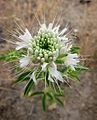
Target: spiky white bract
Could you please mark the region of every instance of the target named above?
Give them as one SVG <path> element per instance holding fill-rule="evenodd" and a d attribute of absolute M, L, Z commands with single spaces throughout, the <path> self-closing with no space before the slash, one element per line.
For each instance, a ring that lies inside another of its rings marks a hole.
<path fill-rule="evenodd" d="M 79 63 L 79 59 L 77 53 L 76 54 L 72 54 L 71 51 L 72 46 L 73 46 L 71 42 L 70 42 L 68 37 L 66 37 L 66 33 L 68 29 L 69 28 L 64 28 L 64 29 L 60 31 L 60 25 L 54 27 L 54 24 L 52 23 L 50 23 L 47 27 L 46 24 L 42 24 L 41 23 L 40 28 L 36 35 L 32 37 L 31 33 L 26 28 L 24 34 L 19 36 L 20 41 L 15 43 L 17 44 L 16 50 L 25 49 L 26 49 L 26 55 L 22 58 L 20 58 L 20 66 L 21 68 L 26 67 L 26 66 L 31 64 L 32 63 L 39 64 L 40 68 L 40 72 L 48 72 L 48 80 L 52 82 L 57 82 L 58 80 L 62 82 L 64 82 L 63 76 L 61 72 L 59 71 L 57 67 L 58 67 L 57 63 L 57 59 L 62 57 L 63 63 L 65 66 L 69 66 L 72 70 L 75 70 L 75 68 L 78 64 Z M 36 71 L 33 71 L 31 76 L 30 76 L 36 84 L 37 79 L 35 73 L 36 75 Z"/>

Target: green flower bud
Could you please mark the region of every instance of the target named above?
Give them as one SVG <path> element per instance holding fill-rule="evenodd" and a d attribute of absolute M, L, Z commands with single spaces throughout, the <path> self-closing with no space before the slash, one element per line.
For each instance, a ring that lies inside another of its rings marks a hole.
<path fill-rule="evenodd" d="M 54 58 L 50 57 L 49 56 L 49 60 L 52 60 Z"/>
<path fill-rule="evenodd" d="M 38 57 L 36 58 L 39 60 L 42 58 Z"/>
<path fill-rule="evenodd" d="M 45 59 L 48 59 L 48 54 L 43 55 L 45 56 Z"/>
<path fill-rule="evenodd" d="M 44 62 L 45 60 L 45 58 L 41 58 L 41 62 Z"/>
<path fill-rule="evenodd" d="M 50 50 L 48 54 L 49 56 L 53 54 L 52 53 Z"/>
<path fill-rule="evenodd" d="M 53 51 L 53 55 L 57 54 L 56 53 L 56 51 Z"/>
<path fill-rule="evenodd" d="M 38 55 L 41 57 L 43 57 L 43 54 L 41 53 Z"/>
<path fill-rule="evenodd" d="M 36 57 L 39 53 L 39 52 L 36 48 L 35 53 Z"/>

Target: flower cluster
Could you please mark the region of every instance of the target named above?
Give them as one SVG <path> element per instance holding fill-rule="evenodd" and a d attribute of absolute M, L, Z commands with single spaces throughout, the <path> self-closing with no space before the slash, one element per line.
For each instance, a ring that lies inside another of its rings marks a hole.
<path fill-rule="evenodd" d="M 68 83 L 67 79 L 68 79 L 71 77 L 73 77 L 79 80 L 78 75 L 77 77 L 78 72 L 83 68 L 78 64 L 80 63 L 79 54 L 79 48 L 74 45 L 73 43 L 73 39 L 67 37 L 68 29 L 66 26 L 63 30 L 60 30 L 60 25 L 56 26 L 55 27 L 53 23 L 50 23 L 47 27 L 46 24 L 42 24 L 41 23 L 40 28 L 36 35 L 34 36 L 29 32 L 27 28 L 25 29 L 23 33 L 18 36 L 14 36 L 16 37 L 18 41 L 16 43 L 16 50 L 10 56 L 11 60 L 15 58 L 15 59 L 19 58 L 20 68 L 20 69 L 24 69 L 27 71 L 22 73 L 21 73 L 16 81 L 17 82 L 22 82 L 26 80 L 28 81 L 24 92 L 24 95 L 42 95 L 43 99 L 43 101 L 45 101 L 44 99 L 46 99 L 46 95 L 52 99 L 56 99 L 58 102 L 63 103 L 57 98 L 57 94 L 60 95 L 64 95 L 63 90 L 60 85 L 59 83 L 61 82 L 63 83 L 64 82 Z M 39 81 L 44 81 L 45 84 L 45 88 L 42 90 L 38 92 L 33 93 L 32 88 L 34 84 L 36 84 L 35 85 L 39 83 Z M 7 54 L 7 58 L 9 57 Z M 44 102 L 43 102 L 43 106 L 44 106 Z M 15 57 L 12 56 L 14 55 Z"/>
<path fill-rule="evenodd" d="M 41 27 L 38 32 L 36 36 L 32 37 L 31 33 L 26 28 L 24 34 L 19 36 L 20 41 L 15 43 L 17 44 L 16 50 L 20 50 L 21 49 L 26 48 L 27 52 L 27 55 L 23 55 L 22 59 L 21 57 L 20 60 L 20 68 L 25 67 L 35 61 L 40 64 L 41 68 L 41 71 L 45 71 L 47 70 L 50 72 L 47 74 L 51 74 L 52 77 L 49 76 L 49 77 L 51 81 L 58 80 L 64 81 L 61 74 L 57 69 L 57 65 L 56 62 L 58 59 L 62 61 L 64 65 L 69 67 L 73 70 L 75 70 L 75 68 L 78 64 L 79 62 L 79 58 L 77 53 L 72 54 L 70 50 L 71 50 L 72 46 L 71 41 L 70 43 L 69 38 L 66 37 L 65 34 L 68 29 L 66 28 L 64 28 L 60 33 L 59 30 L 59 26 L 53 28 L 53 24 L 51 22 L 48 26 L 48 27 L 44 24 L 41 25 Z"/>

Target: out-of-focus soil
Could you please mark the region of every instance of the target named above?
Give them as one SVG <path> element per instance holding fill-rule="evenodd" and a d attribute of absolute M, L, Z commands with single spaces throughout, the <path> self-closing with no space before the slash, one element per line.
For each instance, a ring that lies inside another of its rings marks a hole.
<path fill-rule="evenodd" d="M 0 63 L 0 120 L 52 120 L 97 120 L 97 0 L 19 0 L 21 1 L 15 0 L 0 0 L 0 54 L 4 53 L 11 48 L 11 45 L 6 42 L 2 38 L 6 38 L 7 34 L 6 30 L 11 30 L 13 27 L 13 17 L 17 16 L 24 20 L 25 24 L 27 23 L 28 27 L 32 26 L 34 28 L 38 25 L 34 23 L 35 21 L 33 15 L 33 11 L 39 15 L 39 17 L 43 15 L 45 11 L 46 21 L 51 22 L 55 15 L 60 16 L 56 19 L 62 18 L 60 20 L 60 22 L 64 28 L 65 24 L 69 22 L 74 27 L 72 28 L 78 29 L 78 34 L 79 38 L 77 41 L 81 49 L 81 54 L 85 56 L 91 56 L 85 61 L 87 67 L 88 65 L 89 69 L 89 70 L 80 74 L 81 81 L 79 82 L 72 82 L 72 89 L 65 87 L 65 93 L 66 95 L 65 104 L 64 108 L 56 107 L 58 108 L 52 109 L 48 109 L 46 113 L 42 112 L 40 101 L 36 99 L 28 98 L 24 98 L 21 94 L 23 90 L 23 83 L 22 85 L 12 86 L 11 84 L 14 78 L 13 71 L 8 69 L 12 68 L 12 63 L 3 65 L 5 63 L 1 62 Z"/>

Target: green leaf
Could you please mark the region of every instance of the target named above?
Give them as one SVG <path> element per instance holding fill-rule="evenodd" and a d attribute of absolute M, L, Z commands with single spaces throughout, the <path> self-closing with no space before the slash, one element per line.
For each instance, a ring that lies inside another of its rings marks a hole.
<path fill-rule="evenodd" d="M 29 70 L 21 74 L 17 77 L 16 81 L 13 82 L 15 83 L 20 83 L 26 80 L 29 80 L 30 78 L 28 75 L 33 71 Z"/>
<path fill-rule="evenodd" d="M 80 78 L 78 76 L 79 71 L 75 70 L 75 71 L 69 69 L 67 72 L 69 76 L 74 78 L 79 81 L 80 81 Z"/>
<path fill-rule="evenodd" d="M 0 55 L 0 61 L 4 61 L 5 59 L 5 55 Z"/>
<path fill-rule="evenodd" d="M 70 51 L 72 54 L 77 53 L 79 54 L 80 50 L 81 49 L 77 46 L 73 46 L 75 47 L 72 47 Z"/>
<path fill-rule="evenodd" d="M 23 69 L 18 66 L 15 68 L 16 72 L 21 71 L 19 70 Z"/>
<path fill-rule="evenodd" d="M 44 92 L 44 95 L 42 97 L 42 106 L 44 112 L 46 109 L 46 94 Z"/>
<path fill-rule="evenodd" d="M 26 78 L 19 79 L 19 78 L 14 81 L 13 84 L 15 84 L 22 83 L 22 82 L 30 80 L 30 77 L 24 77 Z"/>
<path fill-rule="evenodd" d="M 0 55 L 0 61 L 12 61 L 18 58 L 19 57 L 21 57 L 24 53 L 24 51 L 20 51 L 12 50 L 10 51 L 8 51 L 10 52 L 3 55 Z"/>
<path fill-rule="evenodd" d="M 64 96 L 64 92 L 60 93 L 56 93 L 54 94 L 57 98 L 58 97 Z"/>
<path fill-rule="evenodd" d="M 57 59 L 55 62 L 58 64 L 60 64 L 64 63 L 64 59 Z"/>
<path fill-rule="evenodd" d="M 44 94 L 44 92 L 40 91 L 36 91 L 38 92 L 34 92 L 29 96 L 36 96 Z"/>
<path fill-rule="evenodd" d="M 79 66 L 76 68 L 76 71 L 80 71 L 79 72 L 83 70 L 88 70 L 88 68 L 87 67 Z"/>
<path fill-rule="evenodd" d="M 65 66 L 64 68 L 60 68 L 59 71 L 63 73 L 67 71 L 68 67 Z"/>
<path fill-rule="evenodd" d="M 48 93 L 46 93 L 48 97 L 52 100 L 53 100 L 53 95 L 47 92 Z"/>
<path fill-rule="evenodd" d="M 60 104 L 62 106 L 64 106 L 63 100 L 62 102 L 58 97 L 55 97 L 56 102 Z"/>
<path fill-rule="evenodd" d="M 45 74 L 45 78 L 48 85 L 49 85 L 49 84 L 50 80 L 49 82 L 48 77 L 49 73 L 47 71 Z"/>
<path fill-rule="evenodd" d="M 28 96 L 30 91 L 31 91 L 32 87 L 34 84 L 33 80 L 32 79 L 30 80 L 29 81 L 26 85 L 24 92 L 24 96 Z"/>

